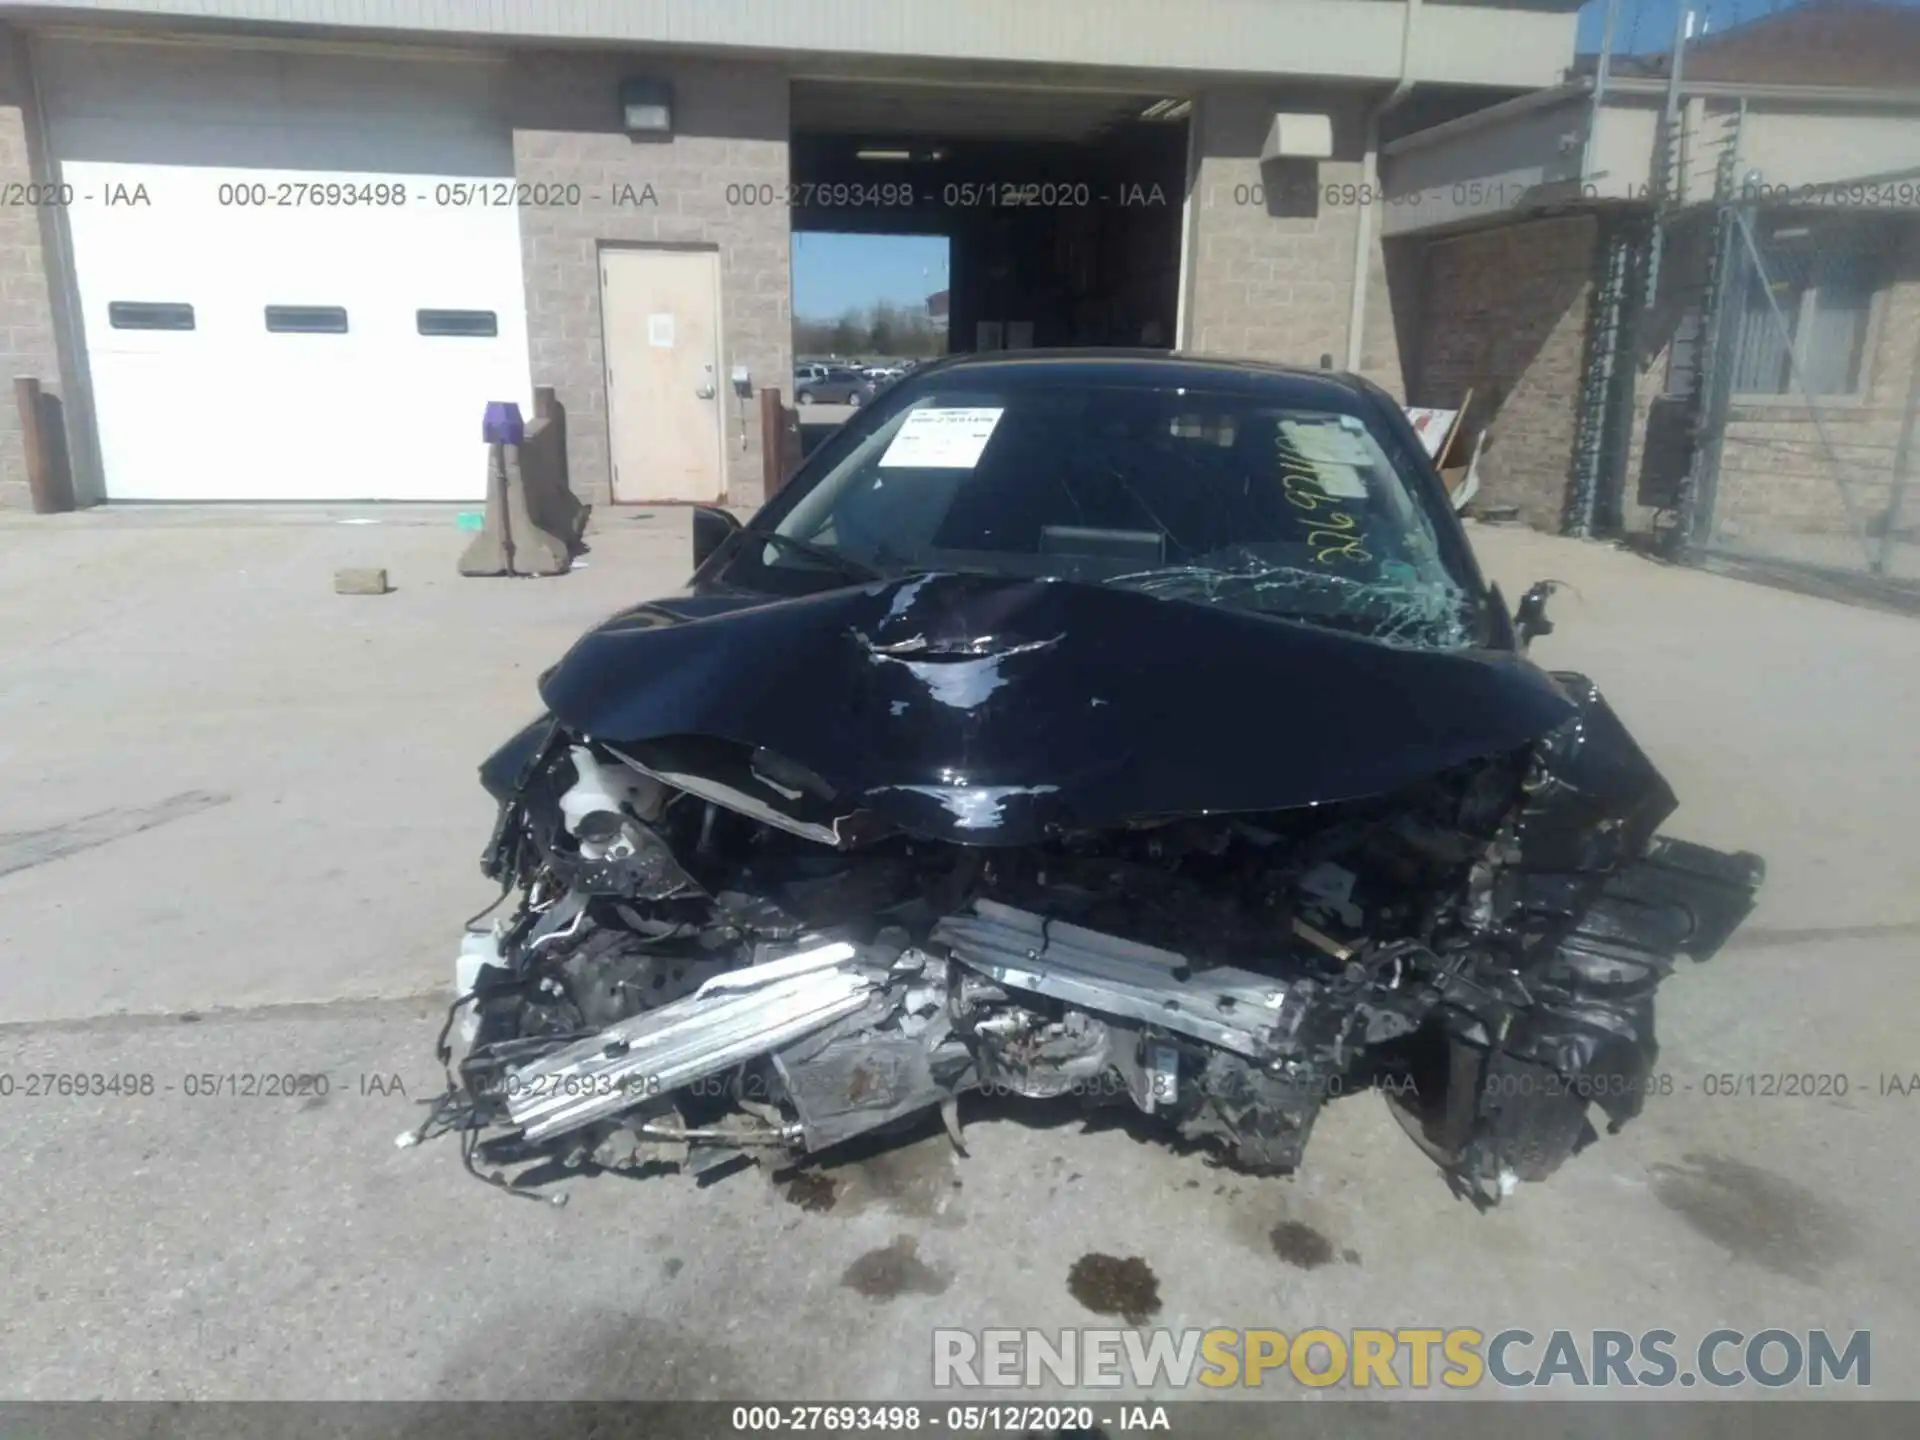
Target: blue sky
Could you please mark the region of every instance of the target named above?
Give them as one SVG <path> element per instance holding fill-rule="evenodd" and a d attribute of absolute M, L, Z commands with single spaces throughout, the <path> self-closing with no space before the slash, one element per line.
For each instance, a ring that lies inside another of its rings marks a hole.
<path fill-rule="evenodd" d="M 1672 42 L 1679 0 L 1620 0 L 1614 48 L 1617 53 L 1664 52 Z M 1771 12 L 1792 7 L 1802 0 L 1692 0 L 1691 6 L 1703 19 L 1696 22 L 1696 36 L 1703 22 L 1708 33 L 1760 18 Z M 1607 0 L 1586 0 L 1579 13 L 1578 48 L 1582 53 L 1598 51 L 1604 26 Z M 1891 3 L 1912 4 L 1916 0 L 1891 0 Z"/>
<path fill-rule="evenodd" d="M 1639 54 L 1665 52 L 1671 42 L 1680 0 L 1619 0 L 1614 52 Z M 1701 15 L 1709 31 L 1728 28 L 1798 2 L 1794 0 L 1692 0 L 1691 8 Z M 1606 0 L 1587 0 L 1579 14 L 1578 50 L 1583 53 L 1599 51 L 1607 7 Z M 1700 33 L 1701 21 L 1696 21 L 1696 35 Z"/>
<path fill-rule="evenodd" d="M 881 300 L 916 306 L 933 292 L 948 288 L 948 240 L 941 236 L 870 235 L 796 232 L 792 240 L 793 309 L 797 317 L 834 318 L 849 309 L 864 309 Z"/>

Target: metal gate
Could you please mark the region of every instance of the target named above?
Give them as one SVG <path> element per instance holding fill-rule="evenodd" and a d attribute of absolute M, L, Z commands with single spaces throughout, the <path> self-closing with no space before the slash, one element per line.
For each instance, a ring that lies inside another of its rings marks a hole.
<path fill-rule="evenodd" d="M 1797 195 L 1789 207 L 1760 203 L 1750 180 L 1721 198 L 1697 329 L 1702 359 L 1688 405 L 1694 442 L 1681 519 L 1684 549 L 1701 558 L 1721 557 L 1920 588 L 1920 504 L 1912 496 L 1915 466 L 1920 460 L 1920 215 L 1861 204 L 1873 190 L 1871 183 Z"/>

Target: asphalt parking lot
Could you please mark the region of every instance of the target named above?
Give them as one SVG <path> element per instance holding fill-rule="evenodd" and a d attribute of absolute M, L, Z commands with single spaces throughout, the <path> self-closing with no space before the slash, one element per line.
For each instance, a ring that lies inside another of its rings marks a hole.
<path fill-rule="evenodd" d="M 452 1146 L 394 1147 L 442 1078 L 431 1057 L 461 920 L 493 898 L 475 863 L 492 815 L 472 770 L 493 744 L 535 711 L 534 678 L 586 624 L 685 575 L 685 515 L 665 508 L 597 514 L 586 568 L 556 580 L 461 580 L 452 569 L 462 541 L 446 512 L 116 512 L 0 521 L 0 1072 L 16 1078 L 0 1109 L 9 1176 L 0 1201 L 11 1301 L 0 1309 L 0 1399 L 837 1398 L 931 1396 L 931 1328 L 1103 1324 L 1068 1288 L 1072 1264 L 1089 1251 L 1142 1259 L 1157 1283 L 1157 1325 L 1672 1329 L 1871 1329 L 1874 1397 L 1920 1398 L 1920 1093 L 1899 1093 L 1914 1070 L 1920 962 L 1920 623 L 1517 531 L 1476 528 L 1475 546 L 1512 597 L 1535 577 L 1569 580 L 1539 658 L 1595 676 L 1683 797 L 1674 833 L 1767 856 L 1771 876 L 1759 910 L 1730 949 L 1662 990 L 1662 1065 L 1675 1084 L 1641 1119 L 1486 1216 L 1455 1200 L 1373 1095 L 1331 1105 L 1295 1179 L 1250 1181 L 1121 1128 L 984 1107 L 971 1114 L 965 1159 L 939 1136 L 830 1167 L 831 1192 L 785 1190 L 750 1172 L 705 1189 L 681 1178 L 574 1182 L 564 1209 L 508 1197 L 464 1175 Z M 24 1076 L 75 1071 L 153 1077 L 149 1094 L 28 1096 Z M 1844 1075 L 1845 1095 L 1710 1094 L 1709 1075 Z M 398 588 L 380 598 L 333 595 L 332 571 L 382 564 Z M 326 1074 L 326 1094 L 245 1094 L 246 1076 Z"/>

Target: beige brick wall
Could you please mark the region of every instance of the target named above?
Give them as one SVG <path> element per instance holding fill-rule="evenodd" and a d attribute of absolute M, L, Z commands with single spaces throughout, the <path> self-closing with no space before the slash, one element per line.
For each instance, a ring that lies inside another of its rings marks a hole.
<path fill-rule="evenodd" d="M 784 73 L 764 66 L 671 60 L 657 55 L 538 53 L 517 58 L 514 107 L 515 172 L 521 181 L 572 184 L 611 198 L 624 185 L 638 197 L 651 184 L 659 204 L 528 208 L 521 213 L 533 383 L 553 386 L 568 412 L 570 470 L 575 488 L 590 503 L 607 503 L 611 482 L 598 267 L 599 246 L 610 241 L 716 246 L 721 262 L 722 397 L 725 408 L 728 499 L 753 506 L 763 498 L 757 404 L 735 398 L 723 379 L 732 365 L 748 365 L 758 386 L 789 387 L 791 367 L 789 216 L 783 207 L 728 205 L 726 188 L 734 182 L 785 186 L 788 180 L 788 83 Z M 673 85 L 675 136 L 667 142 L 632 141 L 619 127 L 618 83 L 631 74 L 666 79 Z M 741 441 L 741 411 L 745 411 L 747 443 Z"/>
<path fill-rule="evenodd" d="M 1197 101 L 1189 291 L 1187 348 L 1208 353 L 1313 366 L 1330 354 L 1337 369 L 1345 366 L 1355 243 L 1362 207 L 1327 195 L 1327 186 L 1351 185 L 1357 203 L 1365 139 L 1366 97 L 1355 92 L 1233 88 L 1207 91 Z M 1398 396 L 1403 390 L 1387 274 L 1375 219 L 1371 252 L 1369 299 L 1361 371 Z M 1281 161 L 1263 168 L 1258 155 L 1275 111 L 1307 111 L 1333 114 L 1335 158 L 1319 164 Z"/>
<path fill-rule="evenodd" d="M 11 390 L 12 378 L 32 375 L 52 394 L 60 391 L 57 350 L 49 291 L 43 227 L 50 221 L 19 189 L 36 183 L 28 129 L 34 122 L 31 87 L 24 48 L 15 32 L 0 27 L 0 203 L 0 364 L 4 393 L 0 393 L 0 508 L 27 508 L 29 501 L 19 418 Z"/>
<path fill-rule="evenodd" d="M 1570 485 L 1596 238 L 1593 218 L 1580 216 L 1516 224 L 1428 242 L 1420 285 L 1423 300 L 1419 357 L 1408 399 L 1415 404 L 1454 408 L 1471 392 L 1469 432 L 1488 429 L 1478 506 L 1515 505 L 1525 523 L 1548 532 L 1561 530 Z"/>

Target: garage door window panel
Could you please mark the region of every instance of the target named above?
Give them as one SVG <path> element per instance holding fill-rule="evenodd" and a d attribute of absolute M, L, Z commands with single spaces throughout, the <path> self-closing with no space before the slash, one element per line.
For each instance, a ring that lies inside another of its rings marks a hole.
<path fill-rule="evenodd" d="M 300 305 L 270 305 L 265 308 L 265 321 L 267 330 L 272 333 L 291 334 L 346 334 L 349 328 L 347 312 L 344 307 Z"/>
<path fill-rule="evenodd" d="M 193 305 L 183 303 L 115 301 L 108 304 L 108 325 L 117 330 L 191 331 L 197 327 Z"/>
<path fill-rule="evenodd" d="M 494 311 L 472 310 L 423 309 L 416 312 L 416 326 L 418 335 L 432 337 L 453 337 L 492 338 L 498 336 L 498 318 Z"/>

